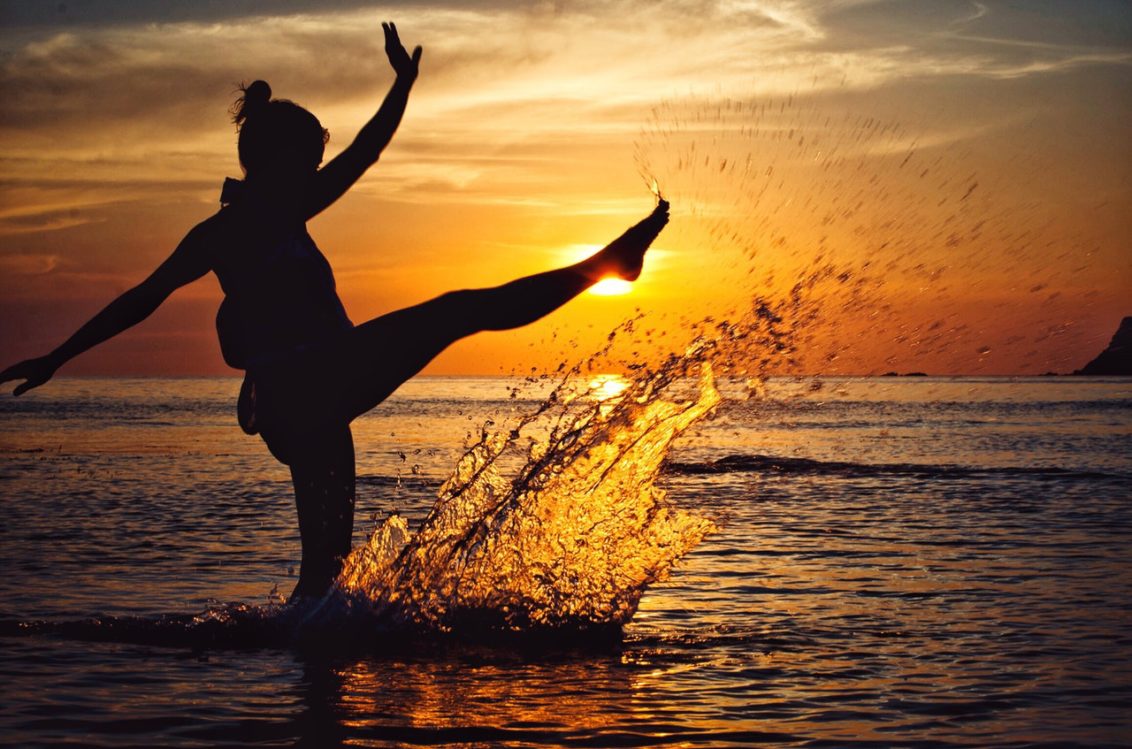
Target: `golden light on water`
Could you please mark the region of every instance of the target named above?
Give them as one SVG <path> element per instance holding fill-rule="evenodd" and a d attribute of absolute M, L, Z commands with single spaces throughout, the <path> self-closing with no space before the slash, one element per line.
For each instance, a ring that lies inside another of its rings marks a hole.
<path fill-rule="evenodd" d="M 442 632 L 465 626 L 465 616 L 504 630 L 550 631 L 560 627 L 618 627 L 629 621 L 648 585 L 661 578 L 715 526 L 706 518 L 668 504 L 664 490 L 656 485 L 664 457 L 675 439 L 718 406 L 721 400 L 708 363 L 673 359 L 660 371 L 631 382 L 610 373 L 562 383 L 541 408 L 518 423 L 492 432 L 485 426 L 480 440 L 467 450 L 442 488 L 429 515 L 411 532 L 404 518 L 393 514 L 375 529 L 367 543 L 352 550 L 336 583 L 343 594 L 386 616 Z M 698 397 L 689 400 L 669 387 L 697 364 L 702 368 Z M 529 444 L 535 434 L 550 437 L 542 446 Z M 705 349 L 690 349 L 689 357 L 702 355 Z"/>
<path fill-rule="evenodd" d="M 601 374 L 595 376 L 589 380 L 588 385 L 590 394 L 598 400 L 603 401 L 618 396 L 627 389 L 630 383 L 625 377 L 617 374 Z"/>

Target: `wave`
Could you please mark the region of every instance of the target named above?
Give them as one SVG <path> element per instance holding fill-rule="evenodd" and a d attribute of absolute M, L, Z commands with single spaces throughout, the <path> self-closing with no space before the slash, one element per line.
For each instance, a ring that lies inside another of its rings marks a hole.
<path fill-rule="evenodd" d="M 1132 475 L 1122 473 L 1079 470 L 1056 467 L 1026 466 L 969 466 L 950 464 L 885 463 L 881 464 L 832 461 L 754 454 L 733 454 L 715 460 L 699 462 L 668 461 L 665 466 L 665 473 L 679 475 L 692 475 L 746 473 L 761 473 L 785 475 L 820 475 L 850 478 L 892 475 L 928 478 L 954 478 L 1000 476 L 1014 476 L 1056 480 L 1070 479 L 1087 480 L 1132 480 Z"/>
<path fill-rule="evenodd" d="M 480 621 L 467 613 L 447 631 L 418 626 L 395 617 L 382 618 L 346 604 L 336 595 L 319 600 L 285 604 L 224 603 L 214 605 L 199 613 L 175 612 L 153 615 L 102 615 L 60 620 L 24 620 L 0 618 L 0 637 L 10 638 L 43 636 L 75 641 L 210 650 L 293 649 L 342 654 L 401 652 L 411 643 L 462 647 L 498 647 L 531 655 L 570 651 L 603 652 L 623 647 L 698 650 L 727 646 L 775 650 L 802 649 L 816 645 L 822 633 L 795 631 L 776 631 L 752 625 L 719 624 L 697 629 L 666 632 L 646 627 L 626 632 L 624 626 L 581 620 L 552 628 L 500 631 L 491 616 Z"/>
<path fill-rule="evenodd" d="M 400 653 L 413 644 L 501 647 L 535 654 L 571 651 L 604 652 L 619 646 L 624 636 L 622 625 L 610 622 L 597 624 L 580 618 L 550 627 L 520 631 L 502 631 L 496 626 L 495 617 L 478 617 L 468 612 L 453 620 L 451 630 L 444 632 L 396 617 L 353 606 L 335 591 L 321 599 L 285 604 L 252 604 L 235 602 L 215 605 L 199 613 L 175 612 L 156 615 L 102 615 L 60 620 L 23 620 L 0 617 L 0 637 L 52 637 L 66 640 L 205 650 L 291 649 L 337 654 Z"/>
<path fill-rule="evenodd" d="M 59 621 L 0 619 L 0 636 L 11 637 L 42 635 L 91 642 L 111 642 L 160 646 L 200 648 L 227 648 L 236 649 L 281 646 L 292 640 L 299 609 L 277 605 L 258 605 L 232 603 L 215 606 L 199 613 L 171 613 L 152 616 L 97 616 Z"/>

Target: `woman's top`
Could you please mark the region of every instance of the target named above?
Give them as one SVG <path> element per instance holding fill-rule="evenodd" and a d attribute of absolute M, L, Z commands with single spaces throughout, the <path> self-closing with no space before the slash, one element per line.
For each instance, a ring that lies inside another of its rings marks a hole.
<path fill-rule="evenodd" d="M 284 363 L 287 358 L 324 342 L 353 327 L 337 294 L 332 269 L 301 222 L 290 219 L 279 221 L 269 207 L 255 204 L 242 181 L 227 179 L 221 197 L 222 208 L 219 218 L 227 224 L 222 234 L 231 239 L 215 249 L 214 269 L 225 295 L 217 315 L 216 323 L 223 357 L 230 366 L 240 369 L 261 369 Z"/>

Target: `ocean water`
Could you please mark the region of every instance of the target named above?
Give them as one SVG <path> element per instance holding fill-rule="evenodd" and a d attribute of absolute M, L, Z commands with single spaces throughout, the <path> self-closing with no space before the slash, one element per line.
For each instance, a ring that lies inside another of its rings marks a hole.
<path fill-rule="evenodd" d="M 466 640 L 455 634 L 406 638 L 377 630 L 298 643 L 257 642 L 255 629 L 227 627 L 225 617 L 273 612 L 296 579 L 298 540 L 288 472 L 234 425 L 237 381 L 229 379 L 60 380 L 20 398 L 0 397 L 0 570 L 0 744 L 16 746 L 335 746 L 1132 746 L 1132 380 L 1091 378 L 831 378 L 770 381 L 763 396 L 748 400 L 738 384 L 720 383 L 724 399 L 714 416 L 678 439 L 659 481 L 674 505 L 710 519 L 716 528 L 662 581 L 650 586 L 620 637 Z M 537 407 L 546 389 L 513 394 L 506 378 L 418 378 L 354 426 L 359 468 L 356 544 L 396 510 L 411 527 L 425 518 L 443 481 L 486 419 L 501 421 Z"/>

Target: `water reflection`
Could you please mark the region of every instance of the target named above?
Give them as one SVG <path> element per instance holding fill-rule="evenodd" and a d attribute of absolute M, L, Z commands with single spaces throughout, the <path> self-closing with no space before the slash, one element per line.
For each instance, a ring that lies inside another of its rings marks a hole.
<path fill-rule="evenodd" d="M 120 441 L 96 451 L 108 414 L 141 415 L 159 388 L 106 383 L 95 407 L 77 395 L 66 408 L 72 423 L 26 399 L 0 402 L 36 438 L 4 453 L 5 522 L 0 530 L 0 556 L 7 570 L 0 624 L 156 613 L 123 635 L 104 622 L 0 636 L 0 668 L 7 680 L 0 730 L 7 745 L 171 746 L 188 744 L 538 746 L 564 745 L 843 746 L 1129 745 L 1129 623 L 1132 478 L 1128 380 L 826 379 L 818 390 L 804 380 L 771 380 L 761 401 L 724 400 L 718 418 L 685 435 L 659 484 L 674 502 L 716 519 L 718 528 L 643 598 L 619 649 L 602 653 L 459 648 L 447 639 L 401 644 L 368 632 L 354 648 L 333 655 L 266 646 L 253 628 L 223 639 L 229 647 L 189 651 L 187 631 L 170 648 L 164 634 L 178 619 L 153 619 L 157 612 L 201 612 L 210 597 L 259 603 L 285 574 L 297 545 L 286 475 L 256 477 L 257 445 L 216 440 L 206 455 L 216 421 L 230 419 L 230 398 L 210 383 L 177 383 L 210 405 L 176 415 L 178 444 L 159 456 Z M 502 381 L 447 379 L 419 383 L 362 424 L 377 445 L 391 433 L 414 462 L 413 445 L 442 450 L 482 415 L 509 407 Z M 415 524 L 430 508 L 436 485 L 394 479 L 405 464 L 387 442 L 366 465 L 362 488 L 366 508 L 400 507 Z M 736 456 L 720 474 L 674 469 Z M 435 456 L 427 475 L 440 477 L 453 460 Z"/>
<path fill-rule="evenodd" d="M 348 737 L 351 745 L 393 741 L 420 744 L 478 745 L 482 742 L 554 742 L 598 736 L 614 724 L 626 724 L 623 696 L 632 691 L 631 669 L 609 654 L 570 653 L 537 659 L 501 650 L 463 648 L 453 653 L 417 653 L 408 657 L 333 658 L 322 654 L 307 654 L 303 659 L 303 709 L 295 718 L 294 727 L 300 746 L 342 746 Z M 651 722 L 651 712 L 638 710 L 630 721 Z"/>
<path fill-rule="evenodd" d="M 588 381 L 589 395 L 600 401 L 605 401 L 620 395 L 629 387 L 629 381 L 623 376 L 616 374 L 600 374 L 593 377 Z"/>

